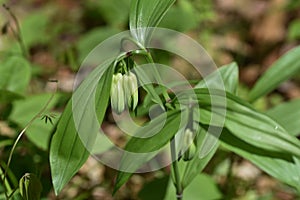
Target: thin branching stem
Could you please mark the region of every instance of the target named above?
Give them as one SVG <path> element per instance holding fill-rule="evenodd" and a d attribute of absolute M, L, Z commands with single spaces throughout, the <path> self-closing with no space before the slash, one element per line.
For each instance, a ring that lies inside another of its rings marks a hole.
<path fill-rule="evenodd" d="M 42 109 L 30 120 L 22 131 L 21 131 L 16 139 L 10 152 L 6 167 L 5 166 L 4 175 L 2 181 L 4 184 L 6 179 L 6 178 L 9 168 L 12 158 L 14 151 L 19 141 L 22 137 L 23 135 L 26 131 L 33 123 L 36 119 L 40 118 L 43 113 L 45 112 L 48 107 L 48 106 L 54 97 L 55 93 L 56 95 L 57 87 L 57 81 L 56 84 L 55 90 Z M 6 187 L 4 187 L 6 199 L 9 200 L 11 196 L 7 194 L 7 190 Z M 53 82 L 52 80 L 51 82 Z"/>

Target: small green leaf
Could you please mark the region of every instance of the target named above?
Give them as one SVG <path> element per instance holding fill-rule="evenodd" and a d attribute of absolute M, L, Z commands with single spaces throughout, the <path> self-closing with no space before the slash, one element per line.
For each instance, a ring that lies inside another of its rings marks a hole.
<path fill-rule="evenodd" d="M 40 196 L 42 191 L 42 186 L 39 179 L 33 174 L 31 173 L 27 173 L 20 179 L 19 184 L 20 193 L 24 200 L 40 200 Z"/>
<path fill-rule="evenodd" d="M 161 124 L 166 116 L 163 114 L 152 120 L 149 124 L 144 127 L 139 128 L 134 135 L 139 137 L 132 137 L 126 145 L 125 150 L 127 152 L 141 153 L 137 156 L 132 156 L 132 154 L 124 153 L 121 162 L 121 169 L 124 171 L 119 171 L 117 177 L 116 184 L 114 189 L 114 193 L 129 179 L 132 173 L 127 172 L 133 172 L 139 169 L 144 163 L 148 161 L 152 158 L 159 153 L 159 149 L 165 146 L 181 127 L 180 127 L 181 117 L 186 120 L 187 116 L 187 112 L 185 111 L 182 112 L 178 111 L 171 111 L 167 113 L 167 118 L 165 124 L 159 131 L 157 127 L 161 127 Z M 139 138 L 142 136 L 147 138 Z M 181 125 L 186 125 L 183 122 Z M 151 137 L 145 137 L 149 135 Z"/>
<path fill-rule="evenodd" d="M 264 95 L 276 88 L 282 82 L 287 80 L 293 76 L 298 72 L 300 71 L 300 59 L 299 61 L 300 53 L 300 47 L 298 46 L 285 54 L 268 69 L 257 82 L 253 88 L 250 92 L 249 97 L 249 102 L 253 102 Z"/>
<path fill-rule="evenodd" d="M 237 64 L 234 62 L 227 65 L 221 67 L 217 70 L 211 74 L 207 76 L 196 85 L 195 88 L 204 88 L 221 89 L 219 90 L 225 89 L 225 90 L 234 94 L 237 94 L 238 80 L 238 75 L 239 73 Z"/>
<path fill-rule="evenodd" d="M 20 94 L 24 93 L 27 87 L 30 80 L 31 74 L 31 70 L 30 65 L 27 60 L 21 57 L 15 56 L 11 56 L 1 64 L 0 71 L 0 89 L 6 90 L 12 92 Z"/>
<path fill-rule="evenodd" d="M 290 102 L 284 103 L 281 104 L 267 111 L 266 114 L 268 115 L 285 128 L 289 134 L 291 134 L 297 137 L 300 133 L 299 125 L 300 123 L 300 99 L 298 99 Z"/>
<path fill-rule="evenodd" d="M 53 184 L 56 195 L 61 191 L 66 183 L 67 183 L 86 161 L 89 155 L 89 151 L 87 150 L 85 145 L 89 145 L 93 146 L 95 137 L 99 132 L 99 128 L 95 122 L 91 119 L 90 114 L 96 113 L 98 122 L 101 124 L 105 115 L 108 103 L 113 73 L 114 70 L 110 63 L 105 64 L 98 67 L 89 75 L 75 92 L 72 99 L 69 102 L 62 115 L 58 124 L 57 129 L 51 141 L 50 152 L 50 162 Z M 78 132 L 84 132 L 86 137 L 84 138 L 79 136 Z M 76 108 L 79 113 L 73 115 L 73 109 Z M 89 105 L 95 105 L 94 109 Z M 83 117 L 83 114 L 87 114 L 88 116 Z M 95 80 L 100 80 L 95 84 Z M 85 113 L 86 110 L 90 112 Z"/>
<path fill-rule="evenodd" d="M 146 0 L 132 0 L 131 2 L 130 13 L 130 30 L 133 37 L 139 42 L 143 45 L 145 45 L 151 34 L 151 28 L 156 27 L 162 19 L 165 14 L 168 10 L 174 3 L 177 0 L 150 0 L 152 1 Z"/>

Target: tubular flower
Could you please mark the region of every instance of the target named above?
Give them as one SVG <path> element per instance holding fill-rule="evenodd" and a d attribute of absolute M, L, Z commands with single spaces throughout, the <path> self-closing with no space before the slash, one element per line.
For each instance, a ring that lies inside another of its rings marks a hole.
<path fill-rule="evenodd" d="M 127 104 L 129 108 L 135 109 L 138 103 L 138 88 L 137 79 L 135 74 L 131 72 L 129 72 L 128 76 L 127 74 L 128 79 L 127 80 L 126 87 L 128 88 L 127 99 Z"/>
<path fill-rule="evenodd" d="M 113 75 L 113 77 L 111 89 L 110 95 L 111 99 L 111 104 L 112 110 L 113 110 L 118 114 L 122 113 L 124 111 L 125 107 L 125 97 L 123 85 L 123 77 L 121 73 L 116 73 L 118 74 Z"/>
<path fill-rule="evenodd" d="M 192 159 L 193 159 L 194 156 L 196 152 L 196 147 L 193 141 L 194 139 L 194 134 L 189 128 L 185 130 L 184 137 L 184 142 L 183 140 L 185 148 L 186 148 L 188 149 L 184 152 L 183 159 L 184 161 L 188 161 Z"/>

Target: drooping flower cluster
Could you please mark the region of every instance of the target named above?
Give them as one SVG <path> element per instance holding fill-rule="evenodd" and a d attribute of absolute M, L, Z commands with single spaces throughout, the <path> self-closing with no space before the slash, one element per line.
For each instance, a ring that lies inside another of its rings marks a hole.
<path fill-rule="evenodd" d="M 122 113 L 125 110 L 126 106 L 134 110 L 136 107 L 138 103 L 138 88 L 137 79 L 135 74 L 131 72 L 130 72 L 123 75 L 120 73 L 114 74 L 113 77 L 110 96 L 111 98 L 111 104 L 112 110 L 118 114 Z"/>

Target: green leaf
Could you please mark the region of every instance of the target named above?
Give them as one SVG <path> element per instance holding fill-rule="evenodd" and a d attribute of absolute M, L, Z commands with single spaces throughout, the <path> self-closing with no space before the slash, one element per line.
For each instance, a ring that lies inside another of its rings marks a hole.
<path fill-rule="evenodd" d="M 79 56 L 79 62 L 82 62 L 91 51 L 98 45 L 106 39 L 118 33 L 119 32 L 118 29 L 106 27 L 102 27 L 98 28 L 95 28 L 81 36 L 79 40 L 78 41 L 77 45 Z"/>
<path fill-rule="evenodd" d="M 21 99 L 24 97 L 19 94 L 5 90 L 6 89 L 0 89 L 0 103 L 4 103 L 13 102 L 15 100 Z"/>
<path fill-rule="evenodd" d="M 127 172 L 133 172 L 137 170 L 145 163 L 151 159 L 159 153 L 159 149 L 165 146 L 181 127 L 180 128 L 181 119 L 187 119 L 187 111 L 169 111 L 167 114 L 167 118 L 165 123 L 161 130 L 157 128 L 162 126 L 161 125 L 166 116 L 163 114 L 154 119 L 150 122 L 144 127 L 139 128 L 134 135 L 139 137 L 132 137 L 126 145 L 125 151 L 128 152 L 140 153 L 138 157 L 128 153 L 124 153 L 121 162 L 121 169 L 118 173 L 114 190 L 114 193 L 129 179 L 132 173 Z M 186 123 L 182 123 L 181 125 L 186 125 Z M 145 137 L 147 138 L 141 138 L 141 136 Z"/>
<path fill-rule="evenodd" d="M 166 177 L 158 178 L 157 178 L 150 182 L 145 184 L 141 191 L 139 193 L 139 198 L 143 200 L 154 200 L 152 199 L 159 200 L 164 199 L 164 198 L 166 194 L 169 180 L 169 176 L 164 176 Z M 153 192 L 154 191 L 156 192 Z"/>
<path fill-rule="evenodd" d="M 13 103 L 13 108 L 12 112 L 9 117 L 10 120 L 18 124 L 23 129 L 31 119 L 40 111 L 50 98 L 51 98 L 52 94 L 39 94 L 41 95 L 28 96 L 27 98 Z M 30 141 L 36 145 L 44 150 L 48 149 L 51 133 L 54 127 L 50 124 L 46 124 L 43 120 L 37 119 L 32 124 L 26 131 L 26 135 Z M 48 108 L 50 110 L 56 105 L 59 99 L 60 95 L 55 95 L 51 102 L 49 103 Z M 59 113 L 55 113 L 56 117 L 52 119 L 55 125 L 59 117 Z"/>
<path fill-rule="evenodd" d="M 100 11 L 103 17 L 110 26 L 119 27 L 123 27 L 128 21 L 128 17 L 130 4 L 130 0 L 103 0 L 98 2 Z M 95 6 L 95 3 L 98 3 L 96 2 L 91 2 L 92 6 Z"/>
<path fill-rule="evenodd" d="M 29 65 L 28 61 L 21 57 L 15 56 L 11 56 L 4 62 L 3 63 L 0 68 L 0 89 L 6 90 L 12 92 L 20 94 L 24 93 L 27 87 L 30 80 L 31 74 L 30 63 Z"/>
<path fill-rule="evenodd" d="M 290 154 L 278 153 L 264 150 L 266 149 L 259 148 L 243 141 L 239 139 L 225 129 L 224 129 L 220 139 L 222 141 L 222 145 L 229 150 L 241 156 L 255 164 L 258 167 L 270 175 L 283 182 L 289 185 L 294 187 L 299 190 L 299 184 L 300 178 L 298 162 L 295 162 L 300 159 L 295 158 L 293 159 Z"/>
<path fill-rule="evenodd" d="M 147 68 L 149 69 L 141 68 L 138 67 L 134 69 L 134 73 L 135 72 L 140 83 L 147 93 L 148 99 L 151 99 L 153 102 L 159 104 L 163 109 L 163 104 L 158 94 L 153 85 L 154 84 L 148 84 L 153 82 L 153 80 L 156 80 L 157 76 L 155 76 L 157 72 L 156 73 L 155 68 Z M 149 101 L 146 106 L 148 106 L 151 102 Z M 153 76 L 154 78 L 150 77 Z M 159 82 L 158 80 L 157 82 Z M 159 74 L 158 75 L 159 77 Z"/>
<path fill-rule="evenodd" d="M 154 0 L 148 1 L 150 0 L 132 0 L 131 2 L 129 23 L 132 36 L 139 42 L 143 45 L 145 45 L 149 38 L 151 34 L 151 28 L 156 27 L 162 19 L 169 8 L 173 5 L 176 0 Z"/>
<path fill-rule="evenodd" d="M 299 19 L 295 19 L 297 20 L 292 21 L 290 25 L 289 24 L 288 33 L 288 38 L 292 40 L 296 40 L 300 38 L 300 21 Z"/>
<path fill-rule="evenodd" d="M 102 65 L 98 67 L 89 75 L 75 92 L 72 99 L 70 100 L 61 117 L 58 124 L 57 129 L 51 141 L 50 152 L 50 162 L 53 184 L 56 195 L 61 191 L 65 184 L 67 183 L 86 161 L 89 155 L 89 152 L 84 145 L 93 146 L 95 137 L 99 133 L 99 129 L 92 119 L 90 114 L 94 114 L 96 109 L 97 119 L 100 124 L 101 124 L 105 115 L 108 103 L 113 72 L 114 70 L 108 62 L 106 65 Z M 78 116 L 78 113 L 73 115 L 73 109 L 80 109 L 77 111 L 83 115 Z M 84 138 L 79 136 L 78 132 L 84 132 L 86 137 Z M 99 80 L 97 84 L 94 84 L 95 80 Z M 91 105 L 95 105 L 95 108 L 91 108 Z M 83 114 L 89 115 L 84 118 Z M 76 120 L 78 124 L 74 124 Z M 88 112 L 84 113 L 86 109 Z"/>
<path fill-rule="evenodd" d="M 195 178 L 190 184 L 190 186 L 185 189 L 183 195 L 183 199 L 192 200 L 209 200 L 222 199 L 222 194 L 218 188 L 215 182 L 211 176 L 204 174 L 200 174 L 198 173 L 195 177 Z M 168 200 L 176 199 L 176 192 L 173 184 L 171 180 L 170 179 L 166 197 L 163 199 Z"/>
<path fill-rule="evenodd" d="M 25 44 L 28 48 L 30 47 L 37 44 L 44 44 L 50 41 L 51 37 L 51 35 L 49 32 L 53 29 L 53 25 L 49 27 L 50 21 L 49 10 L 40 10 L 37 12 L 33 12 L 29 15 L 25 17 L 21 24 L 22 38 L 23 36 Z M 48 28 L 51 27 L 50 29 Z"/>
<path fill-rule="evenodd" d="M 285 128 L 289 134 L 293 134 L 291 135 L 298 136 L 300 133 L 299 127 L 300 121 L 300 99 L 298 99 L 290 102 L 284 103 L 281 104 L 267 111 L 266 114 L 268 115 Z"/>
<path fill-rule="evenodd" d="M 194 179 L 195 175 L 202 171 L 211 159 L 216 151 L 219 145 L 217 138 L 200 127 L 200 132 L 197 141 L 197 148 L 198 148 L 196 156 L 187 164 L 183 177 L 182 184 L 184 188 L 187 187 L 190 182 Z M 230 92 L 235 94 L 237 93 L 238 79 L 238 68 L 235 62 L 220 68 L 216 71 L 206 77 L 196 85 L 196 88 L 206 87 L 210 88 L 219 89 L 225 89 Z"/>
<path fill-rule="evenodd" d="M 234 94 L 237 94 L 238 83 L 238 75 L 239 73 L 237 64 L 234 62 L 227 65 L 221 67 L 217 70 L 211 74 L 207 76 L 196 85 L 195 88 L 204 88 L 221 89 L 219 90 L 225 89 L 225 90 Z"/>
<path fill-rule="evenodd" d="M 195 28 L 199 25 L 199 18 L 197 18 L 197 11 L 194 6 L 192 2 L 187 0 L 181 0 L 174 6 L 170 8 L 170 9 L 166 14 L 162 20 L 159 26 L 162 27 L 182 32 L 185 32 Z"/>
<path fill-rule="evenodd" d="M 253 102 L 264 95 L 268 93 L 277 87 L 282 82 L 287 80 L 293 76 L 298 72 L 300 71 L 300 59 L 299 61 L 300 53 L 300 47 L 298 46 L 285 54 L 268 69 L 257 82 L 253 88 L 250 92 L 249 97 L 249 102 Z"/>
<path fill-rule="evenodd" d="M 225 127 L 229 129 L 233 134 L 242 140 L 257 147 L 276 152 L 285 152 L 300 157 L 300 143 L 298 139 L 289 134 L 276 122 L 266 115 L 254 110 L 250 104 L 227 92 L 225 98 L 224 91 L 201 89 L 195 89 L 191 92 L 197 95 L 200 108 L 200 117 L 199 121 L 203 124 L 208 125 L 223 126 L 223 119 L 226 118 L 225 123 Z M 188 91 L 183 92 L 183 99 L 185 96 L 187 101 L 190 101 Z M 212 113 L 219 116 L 212 119 Z"/>
<path fill-rule="evenodd" d="M 20 193 L 24 200 L 40 200 L 40 196 L 42 191 L 42 186 L 39 179 L 33 174 L 31 173 L 27 173 L 20 179 L 19 183 Z"/>

